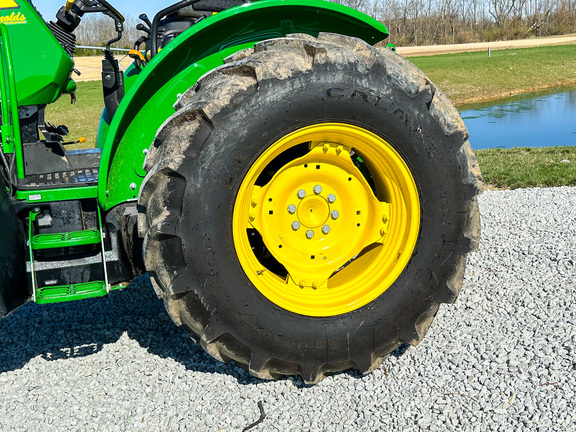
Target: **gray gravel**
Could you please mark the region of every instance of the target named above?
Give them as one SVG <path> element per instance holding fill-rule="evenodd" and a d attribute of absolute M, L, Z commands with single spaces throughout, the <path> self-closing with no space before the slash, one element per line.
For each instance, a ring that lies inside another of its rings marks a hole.
<path fill-rule="evenodd" d="M 463 291 L 456 305 L 442 307 L 427 337 L 420 346 L 397 351 L 376 372 L 364 377 L 351 372 L 329 377 L 315 387 L 305 387 L 300 380 L 291 378 L 276 382 L 257 381 L 235 365 L 224 365 L 210 358 L 171 323 L 145 277 L 138 280 L 126 290 L 102 299 L 72 304 L 46 306 L 28 305 L 0 323 L 0 431 L 32 431 L 239 430 L 259 419 L 258 401 L 262 401 L 267 418 L 252 431 L 430 430 L 435 431 L 537 430 L 576 431 L 576 317 L 576 187 L 485 192 L 480 199 L 483 227 L 481 251 L 470 256 Z"/>

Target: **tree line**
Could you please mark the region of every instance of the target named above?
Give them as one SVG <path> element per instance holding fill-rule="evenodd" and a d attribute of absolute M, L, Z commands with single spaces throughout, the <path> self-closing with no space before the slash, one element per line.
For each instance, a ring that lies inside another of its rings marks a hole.
<path fill-rule="evenodd" d="M 463 43 L 500 40 L 519 39 L 534 36 L 558 35 L 576 32 L 576 0 L 334 0 L 332 1 L 352 7 L 372 16 L 386 25 L 391 35 L 386 41 L 401 46 Z M 78 45 L 102 46 L 116 35 L 112 19 L 104 16 L 92 16 L 86 18 L 76 31 Z M 137 18 L 128 16 L 125 25 L 124 39 L 116 47 L 131 48 L 131 44 L 144 33 L 136 30 Z M 82 52 L 85 56 L 90 53 Z"/>
<path fill-rule="evenodd" d="M 576 31 L 576 0 L 333 0 L 338 3 L 347 5 L 367 13 L 385 24 L 390 32 L 390 42 L 403 46 L 414 45 L 449 44 L 501 40 L 519 39 L 535 36 L 545 36 L 566 34 Z"/>

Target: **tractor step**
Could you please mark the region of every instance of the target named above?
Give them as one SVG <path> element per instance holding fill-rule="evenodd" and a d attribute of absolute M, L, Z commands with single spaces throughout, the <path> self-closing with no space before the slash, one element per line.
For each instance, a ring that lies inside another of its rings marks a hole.
<path fill-rule="evenodd" d="M 54 249 L 99 244 L 101 240 L 101 235 L 98 229 L 72 232 L 39 234 L 32 236 L 30 243 L 31 248 L 35 250 Z"/>
<path fill-rule="evenodd" d="M 57 303 L 105 296 L 107 293 L 106 281 L 93 281 L 89 282 L 68 285 L 52 286 L 47 286 L 36 289 L 36 303 L 43 304 Z"/>

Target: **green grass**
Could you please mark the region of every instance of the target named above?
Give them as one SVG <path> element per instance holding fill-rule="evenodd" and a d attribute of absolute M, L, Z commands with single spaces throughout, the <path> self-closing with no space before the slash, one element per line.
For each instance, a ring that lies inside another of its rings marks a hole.
<path fill-rule="evenodd" d="M 567 186 L 576 186 L 576 147 L 545 147 L 540 148 L 489 149 L 485 150 L 477 150 L 476 153 L 485 183 L 498 188 L 512 188 Z"/>
<path fill-rule="evenodd" d="M 497 99 L 519 93 L 554 87 L 559 87 L 576 83 L 576 45 L 559 46 L 493 51 L 490 59 L 486 52 L 479 52 L 417 57 L 413 57 L 409 59 L 428 75 L 431 80 L 443 90 L 456 105 L 485 100 Z"/>
<path fill-rule="evenodd" d="M 46 121 L 52 124 L 57 125 L 63 124 L 69 127 L 70 133 L 67 138 L 70 142 L 81 137 L 86 137 L 86 142 L 82 144 L 66 146 L 68 149 L 81 148 L 93 148 L 96 144 L 96 138 L 98 125 L 104 105 L 102 85 L 100 81 L 78 82 L 77 97 L 77 102 L 71 105 L 69 96 L 64 95 L 55 103 L 47 107 L 46 114 Z"/>

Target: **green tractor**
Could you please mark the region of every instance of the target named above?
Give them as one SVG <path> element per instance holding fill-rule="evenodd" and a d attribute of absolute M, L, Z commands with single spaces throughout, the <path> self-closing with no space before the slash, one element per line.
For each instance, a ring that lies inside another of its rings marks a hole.
<path fill-rule="evenodd" d="M 453 302 L 461 289 L 467 253 L 479 246 L 480 221 L 476 197 L 481 189 L 480 175 L 463 122 L 449 100 L 420 70 L 391 49 L 374 47 L 389 35 L 382 23 L 348 7 L 322 0 L 183 0 L 162 10 L 151 20 L 142 14 L 141 34 L 130 54 L 134 63 L 123 73 L 110 47 L 124 34 L 124 18 L 107 0 L 68 0 L 52 22 L 45 22 L 29 0 L 0 0 L 1 107 L 0 196 L 0 316 L 5 316 L 28 301 L 45 304 L 104 296 L 146 272 L 171 318 L 211 355 L 224 363 L 233 360 L 258 378 L 271 379 L 299 374 L 306 383 L 316 383 L 327 374 L 352 368 L 367 374 L 400 345 L 420 343 L 441 304 Z M 67 127 L 49 124 L 45 108 L 64 94 L 74 95 L 74 30 L 89 12 L 109 15 L 118 35 L 104 49 L 102 80 L 105 103 L 94 148 L 67 151 Z"/>

